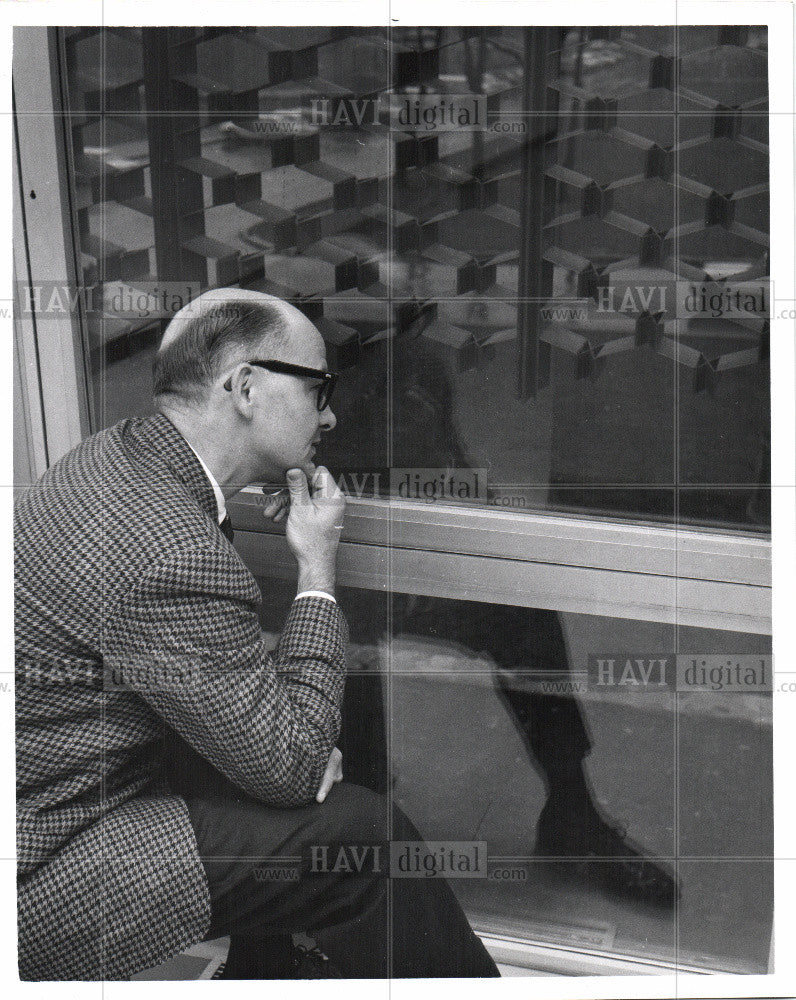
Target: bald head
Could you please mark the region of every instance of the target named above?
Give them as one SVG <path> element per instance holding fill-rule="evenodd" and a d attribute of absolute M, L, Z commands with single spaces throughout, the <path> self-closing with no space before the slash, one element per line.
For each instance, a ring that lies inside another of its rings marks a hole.
<path fill-rule="evenodd" d="M 306 322 L 305 317 L 291 305 L 272 295 L 238 288 L 223 288 L 208 291 L 193 300 L 176 313 L 166 330 L 154 360 L 153 368 L 155 397 L 171 396 L 193 403 L 201 402 L 207 390 L 224 370 L 268 348 L 277 349 L 289 340 L 291 324 L 299 320 Z"/>

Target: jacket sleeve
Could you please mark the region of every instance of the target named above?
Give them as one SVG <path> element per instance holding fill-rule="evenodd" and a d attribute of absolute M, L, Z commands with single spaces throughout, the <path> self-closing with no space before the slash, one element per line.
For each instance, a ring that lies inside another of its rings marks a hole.
<path fill-rule="evenodd" d="M 249 571 L 223 551 L 209 547 L 172 554 L 149 568 L 108 615 L 102 644 L 105 689 L 135 691 L 202 755 L 244 791 L 261 801 L 280 806 L 298 806 L 313 800 L 340 729 L 340 713 L 345 675 L 346 624 L 336 603 L 319 598 L 302 598 L 293 604 L 274 656 L 264 646 L 256 610 L 261 594 Z"/>

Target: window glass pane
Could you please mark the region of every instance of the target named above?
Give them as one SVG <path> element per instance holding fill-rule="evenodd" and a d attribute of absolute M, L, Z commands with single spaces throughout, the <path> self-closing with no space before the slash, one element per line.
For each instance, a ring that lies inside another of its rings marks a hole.
<path fill-rule="evenodd" d="M 338 596 L 351 626 L 350 677 L 346 697 L 343 745 L 351 775 L 383 791 L 387 786 L 429 842 L 480 842 L 488 860 L 485 878 L 454 877 L 452 883 L 477 928 L 495 936 L 654 959 L 716 970 L 766 972 L 773 907 L 772 740 L 770 640 L 761 636 L 412 595 L 342 588 Z M 260 581 L 268 604 L 263 626 L 275 636 L 294 592 L 290 585 L 271 579 Z"/>
<path fill-rule="evenodd" d="M 86 331 L 96 428 L 151 407 L 151 358 L 169 312 L 193 291 L 231 283 L 276 293 L 299 304 L 326 338 L 330 366 L 342 372 L 336 403 L 340 423 L 322 456 L 348 487 L 354 474 L 364 491 L 397 492 L 407 468 L 439 503 L 473 502 L 759 528 L 769 523 L 767 50 L 765 29 L 753 26 L 596 28 L 62 28 L 73 166 L 72 185 L 83 279 L 93 290 Z M 459 469 L 459 490 L 440 488 L 442 472 Z M 363 471 L 402 469 L 374 480 Z"/>

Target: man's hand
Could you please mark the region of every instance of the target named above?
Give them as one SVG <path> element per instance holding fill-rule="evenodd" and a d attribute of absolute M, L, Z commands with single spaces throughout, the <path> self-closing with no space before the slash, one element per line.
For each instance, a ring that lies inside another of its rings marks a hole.
<path fill-rule="evenodd" d="M 289 510 L 290 499 L 288 490 L 284 488 L 273 493 L 266 494 L 265 503 L 263 510 L 263 516 L 272 520 L 277 523 L 284 519 Z"/>
<path fill-rule="evenodd" d="M 339 749 L 335 747 L 332 751 L 323 776 L 320 786 L 316 795 L 316 801 L 321 804 L 327 796 L 333 784 L 343 781 L 342 762 L 342 755 Z"/>
<path fill-rule="evenodd" d="M 300 469 L 287 470 L 287 481 L 290 492 L 290 509 L 286 524 L 286 539 L 298 563 L 299 568 L 298 591 L 319 590 L 334 594 L 336 556 L 345 508 L 345 499 L 327 468 L 319 466 L 313 477 L 313 492 L 311 496 L 305 473 Z"/>

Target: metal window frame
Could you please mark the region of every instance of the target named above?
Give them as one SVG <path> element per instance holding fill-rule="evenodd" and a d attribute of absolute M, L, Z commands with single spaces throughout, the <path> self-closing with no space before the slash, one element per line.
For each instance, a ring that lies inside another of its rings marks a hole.
<path fill-rule="evenodd" d="M 355 499 L 348 504 L 338 560 L 338 578 L 340 585 L 522 606 L 722 630 L 769 634 L 771 629 L 770 546 L 768 539 L 725 533 L 671 529 L 549 514 L 527 515 L 443 507 L 430 509 L 421 504 Z M 255 574 L 291 577 L 296 571 L 281 529 L 266 523 L 262 515 L 262 495 L 248 488 L 229 507 L 236 529 L 236 547 Z"/>
<path fill-rule="evenodd" d="M 56 29 L 45 27 L 29 27 L 14 30 L 13 86 L 15 117 L 15 169 L 19 169 L 15 195 L 15 277 L 35 286 L 44 283 L 70 289 L 78 287 L 71 200 L 66 179 L 67 147 L 58 68 Z M 29 315 L 15 298 L 15 315 L 25 338 L 25 361 L 38 371 L 38 389 L 47 461 L 50 465 L 91 432 L 90 428 L 82 321 L 79 310 L 47 312 L 46 308 Z M 29 382 L 29 397 L 35 395 Z"/>
<path fill-rule="evenodd" d="M 771 539 L 732 531 L 666 527 L 599 518 L 360 499 L 349 502 L 338 564 L 341 584 L 607 616 L 767 634 L 771 631 Z M 19 275 L 47 275 L 74 288 L 77 280 L 73 221 L 66 172 L 68 154 L 61 101 L 56 29 L 43 27 L 17 32 L 14 70 L 19 174 L 17 216 L 25 231 L 16 234 L 15 259 Z M 90 433 L 82 317 L 75 311 L 67 321 L 42 314 L 20 318 L 31 425 L 36 426 L 50 464 Z M 255 573 L 291 575 L 296 572 L 281 531 L 262 519 L 260 492 L 249 487 L 230 505 L 241 553 Z M 40 419 L 32 402 L 41 397 Z M 25 195 L 35 189 L 35 201 Z"/>

